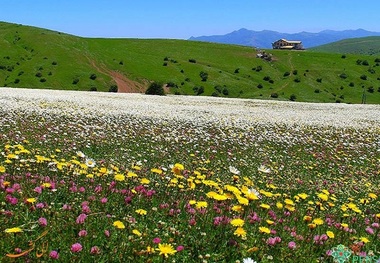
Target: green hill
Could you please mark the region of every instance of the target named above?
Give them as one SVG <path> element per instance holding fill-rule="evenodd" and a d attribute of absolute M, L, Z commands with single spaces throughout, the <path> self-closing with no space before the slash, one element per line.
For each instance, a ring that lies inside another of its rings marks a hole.
<path fill-rule="evenodd" d="M 310 50 L 321 52 L 339 53 L 344 54 L 353 54 L 372 55 L 376 55 L 380 57 L 380 36 L 371 37 L 355 38 L 347 39 L 324 45 L 312 48 Z"/>
<path fill-rule="evenodd" d="M 89 90 L 108 91 L 112 85 L 117 85 L 120 91 L 144 92 L 151 81 L 166 83 L 168 92 L 175 94 L 251 98 L 274 99 L 287 100 L 292 99 L 298 101 L 360 103 L 365 98 L 366 103 L 380 103 L 380 69 L 376 57 L 364 55 L 347 55 L 343 58 L 338 54 L 310 51 L 290 51 L 274 50 L 258 51 L 249 47 L 180 40 L 148 39 L 106 39 L 84 38 L 33 27 L 4 23 L 0 23 L 0 86 L 78 90 Z M 272 55 L 270 61 L 256 56 L 264 53 Z M 205 77 L 203 82 L 201 76 Z"/>

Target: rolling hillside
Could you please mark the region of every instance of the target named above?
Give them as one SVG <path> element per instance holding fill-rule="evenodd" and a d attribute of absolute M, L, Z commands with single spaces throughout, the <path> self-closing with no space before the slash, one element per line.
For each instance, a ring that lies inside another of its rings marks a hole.
<path fill-rule="evenodd" d="M 83 38 L 43 29 L 0 22 L 0 86 L 73 90 L 88 90 L 107 91 L 116 84 L 121 92 L 144 92 L 151 81 L 158 81 L 166 84 L 168 92 L 175 94 L 269 99 L 324 102 L 361 103 L 363 99 L 367 103 L 380 103 L 380 70 L 376 57 L 363 55 L 346 55 L 343 59 L 340 54 L 306 51 L 298 52 L 274 50 L 259 51 L 248 47 L 181 40 L 145 39 L 105 39 Z M 270 54 L 270 60 L 258 58 L 257 54 L 265 55 Z"/>
<path fill-rule="evenodd" d="M 372 55 L 376 55 L 380 56 L 380 36 L 372 36 L 374 37 L 355 38 L 351 39 L 347 39 L 316 47 L 311 49 L 312 50 L 322 52 L 338 53 L 345 54 L 357 54 Z"/>

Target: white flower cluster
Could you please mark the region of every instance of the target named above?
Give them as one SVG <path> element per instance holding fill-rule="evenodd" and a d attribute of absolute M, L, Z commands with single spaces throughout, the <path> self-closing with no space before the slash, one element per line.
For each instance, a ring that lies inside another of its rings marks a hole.
<path fill-rule="evenodd" d="M 380 105 L 324 104 L 275 101 L 265 101 L 261 100 L 186 96 L 154 96 L 142 94 L 128 94 L 91 92 L 5 88 L 0 88 L 0 108 L 16 111 L 26 111 L 68 116 L 66 115 L 98 116 L 112 116 L 128 115 L 140 118 L 159 119 L 163 121 L 180 121 L 200 125 L 210 124 L 222 127 L 233 127 L 246 129 L 254 125 L 271 125 L 302 126 L 346 128 L 360 129 L 365 128 L 380 128 Z"/>

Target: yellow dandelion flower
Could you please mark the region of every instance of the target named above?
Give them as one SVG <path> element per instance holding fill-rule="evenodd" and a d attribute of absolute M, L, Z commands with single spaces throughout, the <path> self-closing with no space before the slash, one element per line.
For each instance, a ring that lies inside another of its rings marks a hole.
<path fill-rule="evenodd" d="M 247 206 L 249 204 L 249 200 L 246 198 L 239 196 L 237 196 L 237 201 L 238 199 L 239 204 Z"/>
<path fill-rule="evenodd" d="M 131 231 L 133 232 L 132 233 L 140 237 L 141 235 L 142 237 L 142 234 L 139 230 L 135 229 Z"/>
<path fill-rule="evenodd" d="M 190 200 L 189 203 L 191 205 L 193 205 L 197 203 L 197 201 L 195 200 Z"/>
<path fill-rule="evenodd" d="M 154 253 L 154 249 L 150 246 L 148 246 L 146 250 L 146 253 L 150 254 Z"/>
<path fill-rule="evenodd" d="M 268 219 L 268 220 L 265 221 L 270 225 L 274 224 L 274 221 Z"/>
<path fill-rule="evenodd" d="M 197 209 L 206 208 L 208 205 L 206 201 L 199 201 L 197 202 L 196 203 L 196 207 Z"/>
<path fill-rule="evenodd" d="M 362 241 L 364 243 L 369 243 L 370 241 L 368 238 L 364 237 L 360 237 L 360 241 Z"/>
<path fill-rule="evenodd" d="M 152 168 L 151 171 L 153 173 L 155 173 L 160 175 L 164 172 L 160 169 L 156 168 Z"/>
<path fill-rule="evenodd" d="M 289 199 L 285 199 L 284 202 L 285 204 L 290 205 L 294 205 L 294 204 L 293 200 Z"/>
<path fill-rule="evenodd" d="M 243 207 L 240 205 L 234 205 L 231 210 L 236 212 L 240 212 L 244 211 Z"/>
<path fill-rule="evenodd" d="M 51 187 L 51 183 L 48 183 L 46 182 L 41 185 L 41 186 L 45 188 L 50 188 Z"/>
<path fill-rule="evenodd" d="M 244 237 L 242 238 L 246 237 L 246 231 L 241 227 L 239 227 L 235 230 L 234 235 L 235 235 L 239 237 Z"/>
<path fill-rule="evenodd" d="M 322 190 L 323 193 L 327 195 L 330 195 L 329 191 L 324 189 L 325 190 Z"/>
<path fill-rule="evenodd" d="M 4 187 L 7 187 L 11 185 L 12 184 L 8 181 L 3 181 L 2 183 Z"/>
<path fill-rule="evenodd" d="M 259 248 L 257 247 L 254 247 L 250 248 L 246 251 L 249 253 L 253 253 L 259 250 Z"/>
<path fill-rule="evenodd" d="M 285 207 L 287 210 L 292 212 L 295 211 L 295 207 L 291 205 L 287 205 L 289 204 L 285 205 Z"/>
<path fill-rule="evenodd" d="M 114 222 L 113 225 L 114 226 L 119 229 L 124 229 L 125 227 L 124 223 L 118 220 Z"/>
<path fill-rule="evenodd" d="M 341 223 L 341 226 L 344 228 L 348 228 L 348 224 L 346 223 Z"/>
<path fill-rule="evenodd" d="M 135 212 L 140 215 L 146 215 L 147 213 L 147 211 L 143 209 L 137 209 Z"/>
<path fill-rule="evenodd" d="M 333 232 L 331 231 L 327 231 L 326 234 L 329 238 L 333 239 L 335 236 Z"/>
<path fill-rule="evenodd" d="M 115 175 L 114 178 L 116 181 L 124 181 L 125 180 L 125 176 L 123 174 L 119 174 L 119 173 Z"/>
<path fill-rule="evenodd" d="M 35 198 L 27 198 L 26 200 L 27 202 L 32 204 L 36 202 L 38 200 Z"/>
<path fill-rule="evenodd" d="M 376 214 L 376 216 L 379 220 L 380 218 L 380 213 Z"/>
<path fill-rule="evenodd" d="M 150 183 L 150 180 L 146 178 L 142 178 L 140 181 L 141 184 L 146 185 Z"/>
<path fill-rule="evenodd" d="M 308 226 L 311 230 L 312 229 L 316 228 L 317 225 L 313 223 L 309 223 L 311 224 L 308 224 Z"/>
<path fill-rule="evenodd" d="M 0 173 L 5 173 L 6 170 L 4 166 L 0 166 Z"/>
<path fill-rule="evenodd" d="M 130 171 L 127 172 L 127 177 L 132 178 L 133 177 L 137 177 L 138 175 L 137 174 Z"/>
<path fill-rule="evenodd" d="M 236 227 L 242 227 L 244 224 L 244 220 L 243 220 L 239 218 L 234 218 L 236 219 L 232 219 L 230 222 L 230 224 Z"/>
<path fill-rule="evenodd" d="M 265 209 L 269 209 L 270 207 L 270 205 L 266 204 L 260 204 L 260 207 Z"/>
<path fill-rule="evenodd" d="M 305 193 L 302 193 L 297 195 L 298 196 L 302 199 L 304 200 L 309 196 Z"/>
<path fill-rule="evenodd" d="M 278 202 L 277 201 L 276 206 L 278 209 L 282 209 L 283 208 L 283 204 L 280 202 Z"/>
<path fill-rule="evenodd" d="M 137 165 L 133 165 L 132 168 L 133 169 L 137 171 L 140 171 L 141 169 L 141 167 Z"/>
<path fill-rule="evenodd" d="M 319 225 L 321 225 L 325 222 L 320 218 L 315 218 L 313 221 L 314 224 Z"/>
<path fill-rule="evenodd" d="M 321 200 L 326 201 L 327 201 L 329 197 L 328 196 L 328 195 L 323 193 L 319 193 L 318 196 Z"/>
<path fill-rule="evenodd" d="M 171 244 L 162 243 L 164 244 L 158 244 L 158 249 L 156 249 L 160 252 L 159 255 L 164 255 L 166 257 L 170 256 L 168 255 L 173 255 L 177 252 L 173 247 Z"/>
<path fill-rule="evenodd" d="M 271 230 L 269 228 L 265 227 L 259 227 L 259 232 L 269 234 L 271 233 Z"/>
<path fill-rule="evenodd" d="M 377 199 L 377 195 L 373 193 L 369 193 L 368 196 L 369 198 L 373 199 Z"/>
<path fill-rule="evenodd" d="M 173 167 L 172 165 L 172 170 L 171 170 L 174 174 L 179 175 L 180 175 L 183 170 L 184 170 L 184 166 L 182 164 L 176 163 Z"/>
<path fill-rule="evenodd" d="M 4 230 L 5 233 L 16 233 L 23 232 L 23 230 L 21 228 L 17 227 L 12 227 L 14 228 L 9 228 Z"/>

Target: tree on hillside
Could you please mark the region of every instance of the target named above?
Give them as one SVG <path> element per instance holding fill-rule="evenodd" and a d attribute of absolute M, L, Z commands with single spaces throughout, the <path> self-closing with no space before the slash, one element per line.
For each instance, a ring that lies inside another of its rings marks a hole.
<path fill-rule="evenodd" d="M 151 83 L 145 93 L 145 94 L 152 95 L 165 95 L 164 88 L 163 90 L 163 86 L 162 84 L 157 82 L 152 82 L 154 83 Z"/>

